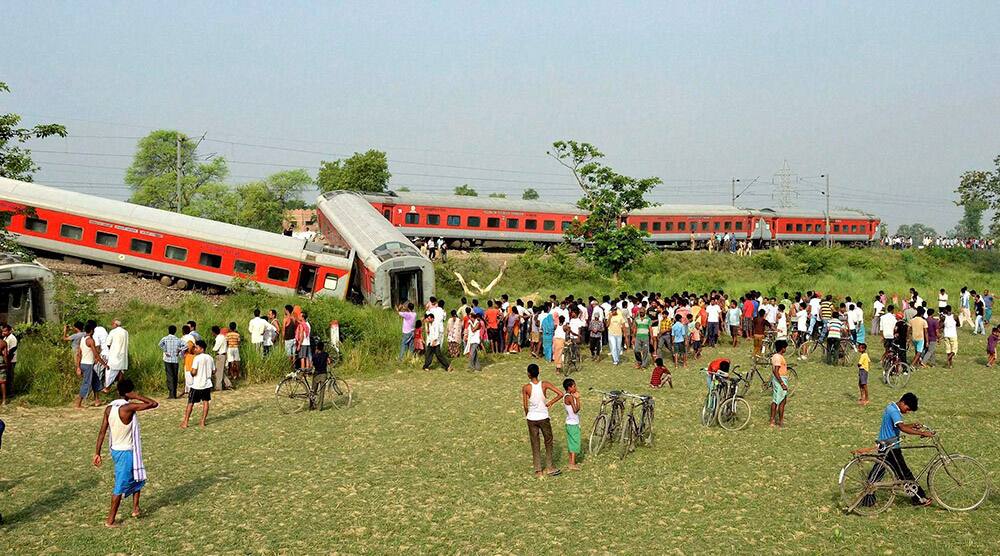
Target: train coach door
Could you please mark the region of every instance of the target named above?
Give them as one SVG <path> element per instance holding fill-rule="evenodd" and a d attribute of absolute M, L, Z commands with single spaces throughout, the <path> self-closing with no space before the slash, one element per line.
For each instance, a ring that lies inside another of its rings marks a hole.
<path fill-rule="evenodd" d="M 423 279 L 421 270 L 390 271 L 390 281 L 391 301 L 393 308 L 405 301 L 412 302 L 418 306 L 423 303 Z"/>
<path fill-rule="evenodd" d="M 297 291 L 301 294 L 311 294 L 314 290 L 317 273 L 317 267 L 309 265 L 302 265 L 299 275 L 297 287 Z"/>

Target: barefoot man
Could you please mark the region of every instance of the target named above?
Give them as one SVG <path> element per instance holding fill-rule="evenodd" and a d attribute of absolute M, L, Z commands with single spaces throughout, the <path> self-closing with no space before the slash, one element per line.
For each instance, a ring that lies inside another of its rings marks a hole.
<path fill-rule="evenodd" d="M 122 497 L 131 495 L 133 499 L 132 517 L 139 517 L 139 506 L 140 492 L 146 481 L 146 471 L 143 465 L 139 424 L 136 412 L 157 408 L 158 402 L 134 392 L 134 385 L 130 379 L 126 378 L 118 381 L 117 388 L 120 398 L 113 401 L 106 407 L 97 441 L 93 464 L 99 468 L 102 463 L 102 447 L 109 428 L 111 433 L 110 450 L 114 463 L 115 481 L 111 505 L 105 526 L 110 527 L 117 527 L 115 520 Z"/>
<path fill-rule="evenodd" d="M 539 381 L 539 366 L 531 363 L 527 368 L 529 383 L 522 386 L 522 400 L 532 451 L 534 469 L 536 476 L 543 477 L 539 440 L 539 434 L 543 435 L 546 455 L 546 466 L 544 472 L 550 476 L 558 475 L 560 471 L 552 466 L 553 438 L 548 408 L 563 399 L 563 393 L 548 381 Z M 554 395 L 550 399 L 546 398 L 548 391 Z"/>

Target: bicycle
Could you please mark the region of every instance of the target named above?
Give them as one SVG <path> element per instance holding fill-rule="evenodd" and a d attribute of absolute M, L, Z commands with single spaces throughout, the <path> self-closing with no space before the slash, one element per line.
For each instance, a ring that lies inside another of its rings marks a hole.
<path fill-rule="evenodd" d="M 898 388 L 905 387 L 909 380 L 913 369 L 909 364 L 900 357 L 898 352 L 894 349 L 889 349 L 883 355 L 881 362 L 883 369 L 883 383 L 892 388 Z"/>
<path fill-rule="evenodd" d="M 753 361 L 749 372 L 745 375 L 739 375 L 740 388 L 737 394 L 742 397 L 747 397 L 751 391 L 751 387 L 755 381 L 753 379 L 755 376 L 759 381 L 762 394 L 767 394 L 772 391 L 773 386 L 771 381 L 773 374 L 769 372 L 765 374 L 760 369 L 761 362 Z M 795 368 L 791 366 L 787 366 L 788 373 L 787 380 L 787 396 L 791 396 L 795 390 L 797 384 L 798 378 Z M 740 366 L 735 366 L 731 370 L 735 371 Z M 768 360 L 767 364 L 769 369 L 770 363 Z"/>
<path fill-rule="evenodd" d="M 328 400 L 332 407 L 339 409 L 350 407 L 353 398 L 352 391 L 348 383 L 343 379 L 338 377 L 328 368 L 327 378 L 318 384 L 313 374 L 307 371 L 297 370 L 290 373 L 276 386 L 275 393 L 276 402 L 280 413 L 285 414 L 297 413 L 303 410 L 316 408 L 323 410 Z"/>
<path fill-rule="evenodd" d="M 707 427 L 716 422 L 725 430 L 734 431 L 742 429 L 749 423 L 751 411 L 749 403 L 738 391 L 740 382 L 744 381 L 744 377 L 733 369 L 730 370 L 730 375 L 735 375 L 735 379 L 719 371 L 713 376 L 707 373 L 707 369 L 703 369 L 710 382 L 709 389 L 702 410 L 701 421 L 702 425 Z"/>
<path fill-rule="evenodd" d="M 562 353 L 562 367 L 564 375 L 568 377 L 573 373 L 581 371 L 582 361 L 580 353 L 580 344 L 575 341 L 570 341 L 565 347 Z"/>
<path fill-rule="evenodd" d="M 630 452 L 634 451 L 637 441 L 641 440 L 646 446 L 652 446 L 653 442 L 654 399 L 650 396 L 633 394 L 623 391 L 621 395 L 632 400 L 629 406 L 628 416 L 623 425 L 621 433 L 621 447 L 620 458 L 624 459 Z M 641 407 L 642 411 L 638 423 L 635 417 L 635 411 L 636 407 Z"/>
<path fill-rule="evenodd" d="M 869 516 L 875 515 L 889 508 L 897 495 L 915 496 L 918 491 L 921 478 L 925 476 L 930 497 L 939 505 L 950 511 L 970 511 L 979 507 L 989 496 L 991 485 L 986 468 L 972 457 L 957 453 L 949 454 L 942 445 L 938 434 L 927 428 L 933 434 L 931 443 L 899 447 L 903 449 L 934 449 L 938 452 L 912 480 L 900 480 L 887 462 L 890 447 L 884 442 L 879 442 L 877 455 L 865 450 L 858 450 L 840 472 L 838 482 L 845 512 Z"/>
<path fill-rule="evenodd" d="M 623 417 L 624 411 L 624 399 L 623 392 L 617 390 L 607 392 L 590 388 L 589 390 L 601 394 L 602 398 L 598 414 L 595 418 L 589 441 L 589 452 L 594 455 L 599 454 L 606 443 L 613 442 Z"/>

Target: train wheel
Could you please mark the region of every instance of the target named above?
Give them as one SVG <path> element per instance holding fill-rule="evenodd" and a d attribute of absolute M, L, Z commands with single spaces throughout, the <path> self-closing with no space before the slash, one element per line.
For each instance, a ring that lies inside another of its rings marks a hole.
<path fill-rule="evenodd" d="M 179 289 L 184 290 L 188 289 L 189 285 L 188 281 L 184 279 L 179 279 L 175 284 L 176 288 Z"/>
<path fill-rule="evenodd" d="M 165 275 L 160 277 L 160 282 L 163 286 L 168 287 L 172 285 L 173 281 L 172 277 L 166 276 Z"/>

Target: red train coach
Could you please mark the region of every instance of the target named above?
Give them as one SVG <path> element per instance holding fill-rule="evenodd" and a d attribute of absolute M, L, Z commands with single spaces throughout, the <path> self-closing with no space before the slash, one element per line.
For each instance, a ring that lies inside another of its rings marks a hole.
<path fill-rule="evenodd" d="M 770 232 L 765 239 L 776 241 L 821 241 L 827 237 L 826 224 L 826 213 L 822 211 L 812 211 L 791 208 L 778 210 L 764 209 L 755 212 L 767 221 Z M 829 213 L 829 238 L 836 243 L 871 242 L 878 233 L 879 219 L 870 214 L 855 210 L 836 210 Z"/>
<path fill-rule="evenodd" d="M 353 255 L 350 251 L 267 232 L 24 182 L 0 178 L 0 209 L 5 216 L 4 227 L 16 236 L 17 242 L 29 248 L 198 283 L 227 287 L 235 276 L 252 279 L 266 289 L 281 293 L 301 293 L 345 297 Z"/>

